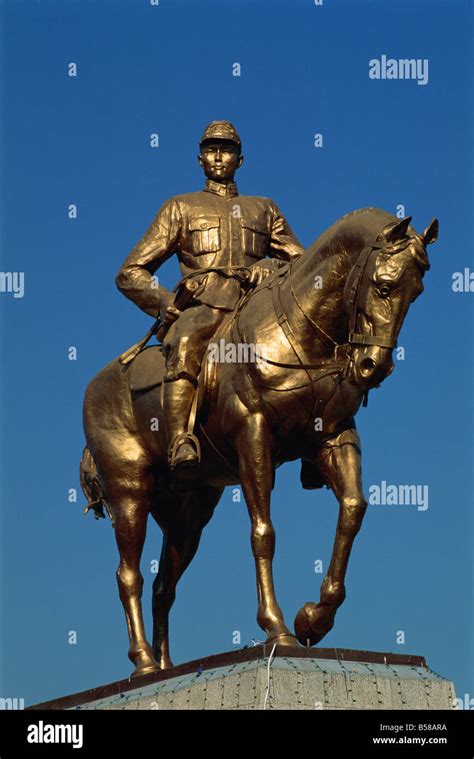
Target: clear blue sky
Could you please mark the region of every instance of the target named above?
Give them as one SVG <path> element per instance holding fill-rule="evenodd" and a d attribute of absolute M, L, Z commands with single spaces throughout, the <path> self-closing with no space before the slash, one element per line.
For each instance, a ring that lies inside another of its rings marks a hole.
<path fill-rule="evenodd" d="M 279 204 L 305 247 L 345 212 L 372 204 L 392 212 L 402 203 L 421 232 L 435 215 L 440 219 L 440 241 L 430 248 L 432 267 L 425 277 L 425 292 L 410 311 L 400 339 L 407 357 L 357 417 L 363 448 L 365 491 L 373 483 L 428 484 L 430 508 L 370 506 L 353 551 L 347 579 L 347 598 L 322 646 L 422 654 L 436 672 L 455 681 L 458 695 L 473 694 L 472 507 L 472 378 L 473 293 L 452 293 L 452 272 L 472 269 L 472 3 L 428 0 L 355 2 L 328 0 L 319 8 L 310 0 L 239 2 L 179 1 L 113 0 L 5 0 L 1 3 L 2 29 L 1 68 L 1 271 L 25 272 L 24 298 L 0 292 L 1 346 L 1 696 L 23 697 L 28 704 L 129 676 L 126 627 L 114 577 L 118 558 L 111 524 L 82 516 L 84 500 L 79 490 L 78 467 L 84 441 L 81 418 L 83 392 L 93 374 L 144 334 L 151 321 L 115 289 L 116 272 L 166 197 L 202 188 L 202 174 L 195 157 L 203 125 L 218 117 L 233 120 L 242 136 L 245 162 L 237 177 L 241 193 L 270 196 Z M 171 651 L 175 663 L 233 648 L 232 631 L 240 630 L 243 644 L 265 636 L 256 623 L 256 590 L 246 507 L 226 491 L 196 558 L 180 584 L 171 619 Z M 300 490 L 298 463 L 279 469 L 272 504 L 277 537 L 276 588 L 289 625 L 304 601 L 318 599 L 322 577 L 313 571 L 318 558 L 328 567 L 338 508 L 331 492 Z M 369 79 L 369 60 L 381 57 L 429 59 L 429 83 Z M 150 562 L 160 555 L 161 535 L 151 523 L 143 561 L 147 626 L 151 637 Z M 177 281 L 177 264 L 172 260 L 162 278 L 169 287 Z M 160 133 L 160 149 L 149 148 L 150 133 Z M 78 219 L 67 219 L 68 204 L 78 205 Z M 324 148 L 313 147 L 314 133 L 323 133 Z M 78 64 L 78 77 L 66 76 L 69 62 Z M 68 489 L 78 488 L 78 503 L 68 502 Z M 77 361 L 68 361 L 68 347 L 77 346 Z M 231 76 L 234 62 L 241 63 L 241 77 Z M 67 643 L 70 630 L 77 631 L 77 645 Z M 405 645 L 396 643 L 399 630 L 405 631 Z"/>

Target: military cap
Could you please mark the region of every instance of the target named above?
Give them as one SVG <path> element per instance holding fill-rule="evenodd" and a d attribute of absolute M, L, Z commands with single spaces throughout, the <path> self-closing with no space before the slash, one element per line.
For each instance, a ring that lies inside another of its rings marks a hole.
<path fill-rule="evenodd" d="M 235 128 L 231 122 L 227 121 L 214 121 L 207 125 L 202 135 L 200 142 L 200 147 L 205 141 L 212 140 L 224 140 L 232 142 L 238 146 L 239 150 L 241 149 L 241 140 Z"/>

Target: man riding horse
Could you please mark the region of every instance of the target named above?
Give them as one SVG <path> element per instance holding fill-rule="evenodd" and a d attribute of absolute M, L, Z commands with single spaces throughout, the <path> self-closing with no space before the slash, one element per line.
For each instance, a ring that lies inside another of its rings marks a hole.
<path fill-rule="evenodd" d="M 174 196 L 163 204 L 147 231 L 125 260 L 116 278 L 116 284 L 120 291 L 148 314 L 171 324 L 163 344 L 166 366 L 164 381 L 164 407 L 170 469 L 195 468 L 199 463 L 199 443 L 188 426 L 201 365 L 210 340 L 226 315 L 234 310 L 242 294 L 242 289 L 257 285 L 269 271 L 262 267 L 248 268 L 266 256 L 288 262 L 302 255 L 303 249 L 275 203 L 269 198 L 239 195 L 234 179 L 235 171 L 242 165 L 241 140 L 234 126 L 229 121 L 214 121 L 207 126 L 201 138 L 199 162 L 207 178 L 203 191 Z M 179 293 L 183 283 L 191 281 L 195 289 L 182 314 L 173 304 L 173 294 L 158 285 L 154 273 L 176 251 L 183 279 L 176 289 Z"/>

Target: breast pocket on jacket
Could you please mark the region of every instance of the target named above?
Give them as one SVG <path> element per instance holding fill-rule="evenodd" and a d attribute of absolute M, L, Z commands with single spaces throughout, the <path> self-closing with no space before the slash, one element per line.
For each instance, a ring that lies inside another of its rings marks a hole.
<path fill-rule="evenodd" d="M 268 249 L 269 239 L 269 234 L 267 226 L 264 220 L 245 218 L 240 217 L 240 222 L 242 230 L 242 245 L 244 253 L 249 256 L 258 259 L 265 257 Z"/>
<path fill-rule="evenodd" d="M 204 217 L 194 217 L 190 219 L 189 224 L 193 253 L 196 255 L 202 255 L 211 253 L 215 253 L 220 250 L 221 244 L 220 217 L 216 216 L 211 216 L 207 215 Z"/>

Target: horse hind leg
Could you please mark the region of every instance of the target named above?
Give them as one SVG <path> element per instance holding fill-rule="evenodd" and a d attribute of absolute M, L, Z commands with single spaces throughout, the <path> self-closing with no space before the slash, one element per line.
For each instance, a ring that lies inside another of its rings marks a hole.
<path fill-rule="evenodd" d="M 146 535 L 147 518 L 151 507 L 151 495 L 153 488 L 153 477 L 147 465 L 133 461 L 123 461 L 123 457 L 104 480 L 105 490 L 113 508 L 115 535 L 120 558 L 119 565 L 116 573 L 120 597 L 125 613 L 130 643 L 128 655 L 135 667 L 132 677 L 158 670 L 159 666 L 153 656 L 152 649 L 146 638 L 141 601 L 143 586 L 143 578 L 140 571 L 140 561 Z"/>
<path fill-rule="evenodd" d="M 152 514 L 164 533 L 162 550 L 160 558 L 159 570 L 153 584 L 153 654 L 162 669 L 173 667 L 169 650 L 169 614 L 175 599 L 177 583 L 195 556 L 202 535 L 202 531 L 211 518 L 223 492 L 223 488 L 194 483 L 193 488 L 182 492 L 164 492 L 160 494 Z"/>

